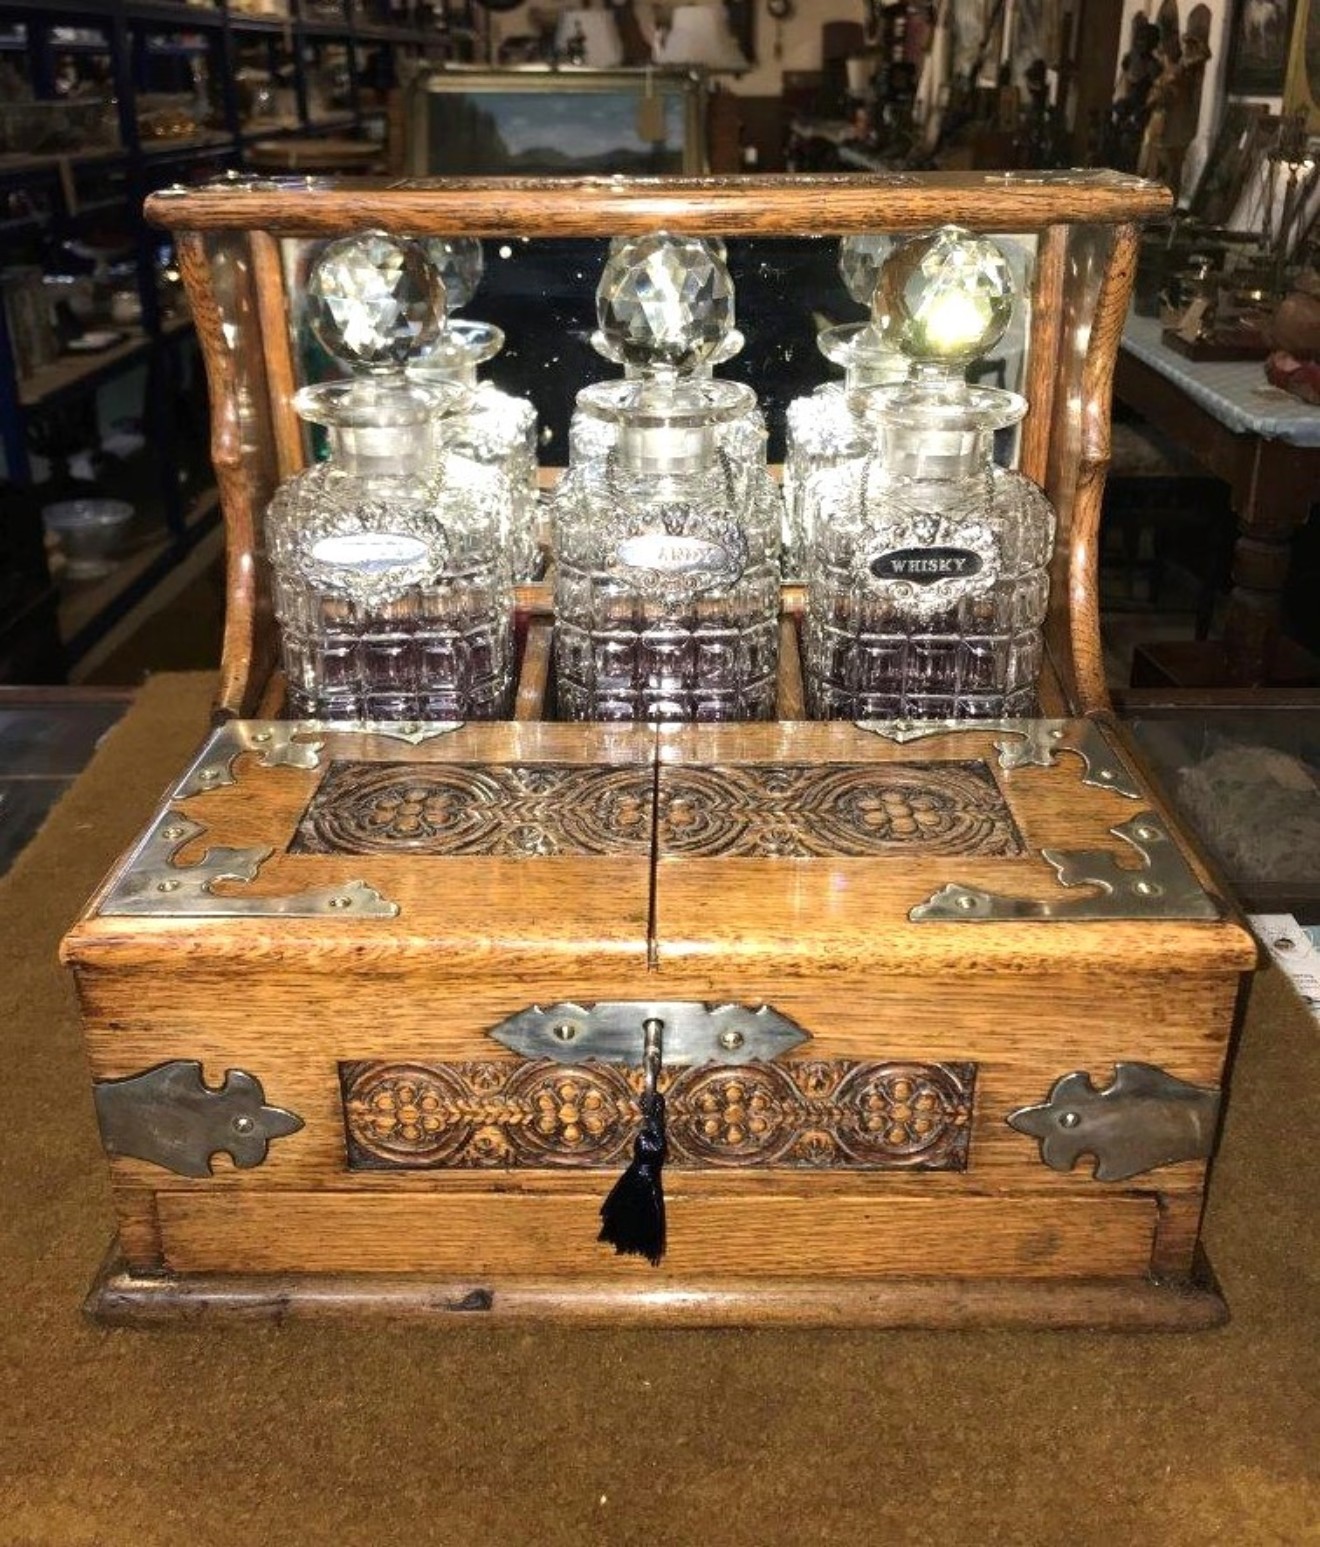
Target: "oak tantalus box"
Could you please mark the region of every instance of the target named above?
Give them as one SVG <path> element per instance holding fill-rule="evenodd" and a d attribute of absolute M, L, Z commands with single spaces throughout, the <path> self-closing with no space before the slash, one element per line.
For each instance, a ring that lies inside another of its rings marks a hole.
<path fill-rule="evenodd" d="M 410 186 L 378 191 L 249 187 L 155 196 L 150 213 L 174 228 L 212 384 L 216 462 L 228 525 L 231 592 L 216 728 L 67 936 L 118 1217 L 117 1240 L 88 1305 L 107 1320 L 300 1313 L 864 1325 L 1209 1325 L 1225 1311 L 1197 1243 L 1237 1002 L 1256 949 L 1108 714 L 1095 618 L 1095 539 L 1107 446 L 1107 389 L 1130 284 L 1136 220 L 1163 207 L 1163 192 L 1110 174 L 960 177 Z M 307 455 L 287 403 L 295 380 L 285 282 L 298 243 L 370 224 L 400 232 L 492 234 L 918 229 L 952 217 L 987 230 L 1028 230 L 1036 242 L 1021 467 L 1051 495 L 1061 524 L 1039 720 L 815 723 L 803 719 L 795 591 L 785 590 L 777 721 L 711 726 L 556 723 L 547 597 L 524 589 L 516 718 L 488 724 L 337 724 L 283 719 L 259 528 L 269 491 Z M 656 1112 L 664 1096 L 663 1251 L 625 1255 L 599 1239 L 602 1206 Z"/>

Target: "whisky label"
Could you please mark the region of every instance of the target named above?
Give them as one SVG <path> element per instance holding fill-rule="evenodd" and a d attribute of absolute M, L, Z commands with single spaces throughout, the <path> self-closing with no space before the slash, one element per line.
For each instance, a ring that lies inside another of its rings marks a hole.
<path fill-rule="evenodd" d="M 730 568 L 731 555 L 723 545 L 698 537 L 657 533 L 649 533 L 628 538 L 619 543 L 617 553 L 619 563 L 626 567 L 646 570 L 671 575 L 704 575 L 717 573 Z"/>
<path fill-rule="evenodd" d="M 426 542 L 406 534 L 361 532 L 324 537 L 316 542 L 311 549 L 311 556 L 317 563 L 332 569 L 350 571 L 359 575 L 384 577 L 400 570 L 411 569 L 426 559 L 429 551 Z"/>
<path fill-rule="evenodd" d="M 968 578 L 977 575 L 984 567 L 982 556 L 970 550 L 956 547 L 922 547 L 891 550 L 872 557 L 867 567 L 876 579 L 901 581 L 920 586 L 929 586 L 942 581 Z"/>

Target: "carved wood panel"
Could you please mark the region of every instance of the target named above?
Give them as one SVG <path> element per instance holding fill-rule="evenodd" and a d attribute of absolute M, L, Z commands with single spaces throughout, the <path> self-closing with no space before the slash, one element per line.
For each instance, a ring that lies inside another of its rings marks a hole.
<path fill-rule="evenodd" d="M 660 1078 L 667 1099 L 669 1164 L 684 1167 L 767 1167 L 966 1170 L 976 1070 L 975 1064 L 804 1059 L 789 1062 L 674 1069 Z M 612 1167 L 627 1159 L 640 1119 L 641 1072 L 610 1064 L 565 1065 L 547 1059 L 520 1062 L 362 1063 L 340 1065 L 350 1170 Z"/>
<path fill-rule="evenodd" d="M 1009 856 L 1024 852 L 1023 843 L 991 771 L 983 761 L 972 762 L 823 764 L 817 763 L 702 767 L 674 765 L 660 768 L 657 816 L 658 845 L 661 856 L 872 856 L 916 852 L 945 855 Z"/>
<path fill-rule="evenodd" d="M 658 807 L 655 769 L 638 766 L 383 764 L 335 760 L 294 834 L 291 851 L 302 853 L 530 856 L 646 853 L 651 848 L 653 805 L 659 855 L 692 857 L 718 855 L 776 857 L 899 856 L 917 852 L 940 855 L 1009 856 L 1025 852 L 1021 837 L 989 768 L 981 761 L 938 763 L 780 764 L 719 767 L 665 766 L 658 771 Z"/>
<path fill-rule="evenodd" d="M 467 855 L 509 856 L 649 853 L 652 837 L 653 770 L 648 766 L 380 764 L 338 760 L 333 762 L 291 841 L 290 851 L 300 853 Z"/>

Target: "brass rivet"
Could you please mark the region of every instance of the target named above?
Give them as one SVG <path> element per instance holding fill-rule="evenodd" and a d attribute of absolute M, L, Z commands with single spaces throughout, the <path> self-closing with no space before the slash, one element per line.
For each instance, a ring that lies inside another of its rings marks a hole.
<path fill-rule="evenodd" d="M 1060 1126 L 1066 1128 L 1075 1128 L 1080 1122 L 1080 1118 L 1079 1114 L 1073 1111 L 1066 1111 L 1060 1115 L 1059 1120 Z"/>
<path fill-rule="evenodd" d="M 178 890 L 181 883 L 177 880 L 165 880 L 158 883 L 156 888 L 159 892 L 166 893 L 172 892 Z"/>
<path fill-rule="evenodd" d="M 1098 771 L 1098 776 L 1102 781 L 1111 782 L 1115 779 L 1116 775 L 1113 769 L 1105 768 Z"/>
<path fill-rule="evenodd" d="M 255 1130 L 255 1121 L 249 1116 L 241 1115 L 234 1118 L 231 1126 L 234 1132 L 240 1135 L 246 1135 Z"/>
<path fill-rule="evenodd" d="M 1147 825 L 1138 826 L 1134 831 L 1134 835 L 1138 838 L 1144 841 L 1151 841 L 1159 838 L 1160 834 L 1156 829 Z"/>
<path fill-rule="evenodd" d="M 327 906 L 332 909 L 341 910 L 349 908 L 353 905 L 351 898 L 344 896 L 337 896 L 329 899 Z"/>
<path fill-rule="evenodd" d="M 1063 739 L 1064 733 L 1062 729 L 1056 728 L 1050 731 L 1050 738 L 1057 741 Z"/>
<path fill-rule="evenodd" d="M 203 782 L 212 782 L 219 777 L 219 771 L 213 768 L 209 768 L 201 771 L 198 778 Z"/>
<path fill-rule="evenodd" d="M 268 742 L 272 739 L 270 731 L 262 731 L 253 734 L 251 739 L 256 743 L 264 743 Z"/>
<path fill-rule="evenodd" d="M 168 841 L 174 841 L 182 838 L 185 834 L 185 829 L 177 825 L 171 825 L 161 829 L 161 837 Z"/>
<path fill-rule="evenodd" d="M 570 1022 L 559 1022 L 552 1026 L 552 1035 L 561 1042 L 569 1042 L 575 1039 L 578 1033 L 578 1026 Z"/>
<path fill-rule="evenodd" d="M 956 905 L 960 910 L 967 911 L 975 910 L 976 902 L 974 898 L 967 896 L 961 896 L 956 899 Z"/>
<path fill-rule="evenodd" d="M 734 1051 L 742 1047 L 745 1041 L 743 1034 L 733 1029 L 726 1029 L 718 1038 L 720 1046 L 727 1051 Z"/>
<path fill-rule="evenodd" d="M 1162 895 L 1163 888 L 1157 884 L 1149 881 L 1139 881 L 1134 884 L 1133 891 L 1144 897 L 1156 897 Z"/>

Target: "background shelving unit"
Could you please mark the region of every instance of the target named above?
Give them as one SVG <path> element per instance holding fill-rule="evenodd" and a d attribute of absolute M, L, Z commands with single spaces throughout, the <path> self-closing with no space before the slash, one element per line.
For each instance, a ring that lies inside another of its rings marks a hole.
<path fill-rule="evenodd" d="M 253 14 L 238 0 L 201 4 L 159 0 L 0 0 L 0 65 L 22 72 L 37 99 L 54 99 L 69 73 L 98 86 L 112 107 L 116 144 L 53 154 L 0 154 L 0 268 L 27 264 L 58 272 L 71 242 L 120 256 L 140 300 L 140 322 L 113 325 L 122 339 L 99 353 L 67 354 L 21 376 L 3 306 L 0 310 L 0 446 L 4 460 L 4 509 L 0 517 L 0 680 L 53 681 L 99 650 L 153 589 L 203 543 L 219 548 L 217 505 L 209 475 L 204 384 L 190 322 L 162 305 L 156 272 L 166 241 L 140 217 L 144 198 L 158 188 L 248 170 L 257 144 L 294 137 L 329 136 L 385 141 L 385 92 L 398 82 L 402 58 L 444 44 L 443 15 L 417 0 L 289 0 L 290 15 Z M 121 494 L 122 467 L 93 483 L 72 479 L 66 465 L 72 445 L 98 443 L 98 414 L 139 387 L 148 485 L 137 472 L 135 519 L 122 563 L 105 580 L 55 586 L 46 565 L 40 530 L 41 505 L 77 494 Z M 151 138 L 140 117 L 144 97 L 165 93 L 208 101 L 205 128 L 180 138 Z M 253 71 L 270 75 L 265 91 L 253 83 Z"/>

